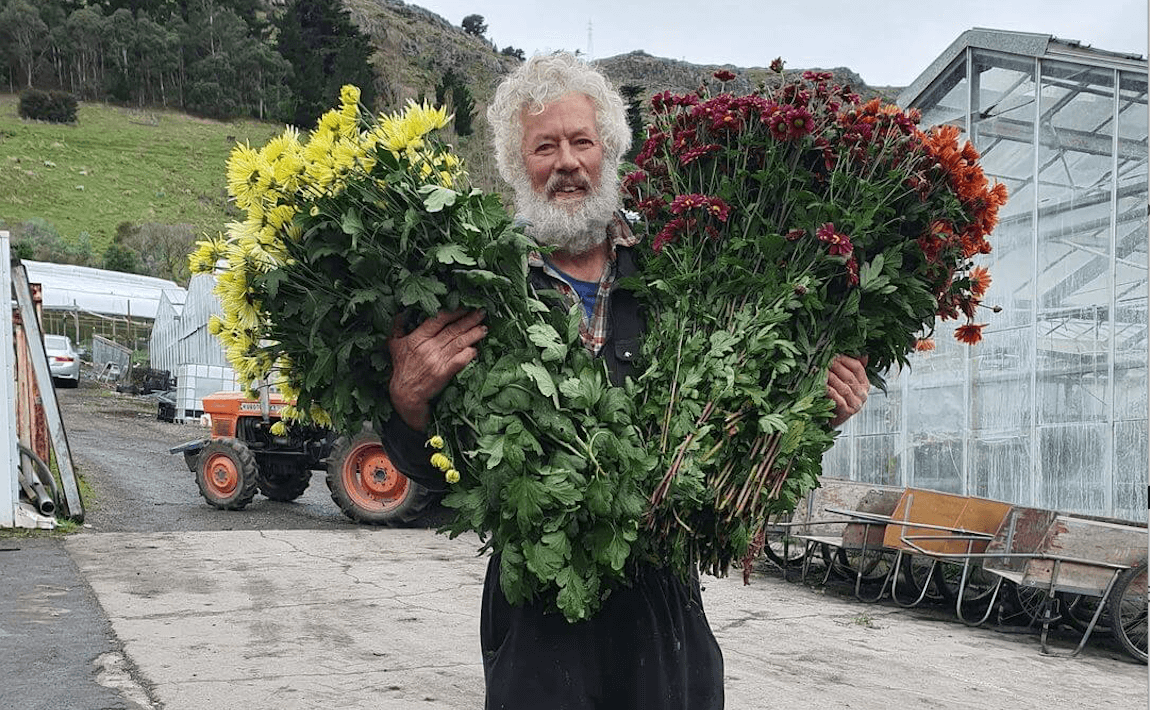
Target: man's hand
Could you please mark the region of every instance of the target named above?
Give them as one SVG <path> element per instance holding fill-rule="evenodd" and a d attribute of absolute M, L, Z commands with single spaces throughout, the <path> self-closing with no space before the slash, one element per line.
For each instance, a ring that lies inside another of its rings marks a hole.
<path fill-rule="evenodd" d="M 389 385 L 389 393 L 396 412 L 407 425 L 418 431 L 425 431 L 430 419 L 430 403 L 457 373 L 477 356 L 477 350 L 474 346 L 487 333 L 487 327 L 480 325 L 485 314 L 481 311 L 442 312 L 421 324 L 407 336 L 403 334 L 401 318 L 397 316 L 388 345 L 393 365 L 393 372 Z"/>
<path fill-rule="evenodd" d="M 834 417 L 831 421 L 831 427 L 838 427 L 859 411 L 867 399 L 870 384 L 866 375 L 865 368 L 868 357 L 856 358 L 843 355 L 836 355 L 828 372 L 827 394 L 835 404 Z"/>

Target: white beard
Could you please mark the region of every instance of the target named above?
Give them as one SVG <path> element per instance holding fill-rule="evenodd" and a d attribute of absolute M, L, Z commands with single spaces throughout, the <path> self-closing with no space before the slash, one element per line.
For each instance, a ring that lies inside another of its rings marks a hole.
<path fill-rule="evenodd" d="M 513 184 L 519 216 L 529 222 L 524 230 L 542 246 L 554 246 L 560 251 L 575 255 L 585 253 L 600 245 L 606 237 L 606 230 L 621 206 L 617 171 L 601 170 L 600 185 L 575 205 L 569 207 L 548 200 L 546 196 L 535 191 L 525 176 Z"/>

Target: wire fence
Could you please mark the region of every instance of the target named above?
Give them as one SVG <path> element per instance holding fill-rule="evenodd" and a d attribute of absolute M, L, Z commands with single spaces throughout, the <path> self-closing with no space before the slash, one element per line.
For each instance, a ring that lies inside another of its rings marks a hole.
<path fill-rule="evenodd" d="M 77 308 L 64 310 L 44 309 L 41 318 L 43 331 L 48 334 L 67 335 L 78 347 L 83 346 L 90 353 L 92 335 L 98 335 L 141 354 L 146 361 L 154 320 L 146 318 L 104 315 Z"/>

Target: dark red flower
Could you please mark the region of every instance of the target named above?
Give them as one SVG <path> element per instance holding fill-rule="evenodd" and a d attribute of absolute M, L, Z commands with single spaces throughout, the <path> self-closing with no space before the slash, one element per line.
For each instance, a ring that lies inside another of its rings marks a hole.
<path fill-rule="evenodd" d="M 678 215 L 688 210 L 704 207 L 707 203 L 707 196 L 696 194 L 677 195 L 672 201 L 670 209 L 673 214 Z"/>
<path fill-rule="evenodd" d="M 796 241 L 806 236 L 807 232 L 801 229 L 791 229 L 786 233 L 785 238 L 788 241 Z"/>
<path fill-rule="evenodd" d="M 853 251 L 853 246 L 848 236 L 836 232 L 833 223 L 824 223 L 817 231 L 816 235 L 818 239 L 829 244 L 828 253 L 832 256 L 843 256 L 850 257 Z"/>
<path fill-rule="evenodd" d="M 682 218 L 677 218 L 669 221 L 655 238 L 651 247 L 655 253 L 660 253 L 665 246 L 676 241 L 680 233 L 686 228 L 687 224 L 686 220 Z"/>
<path fill-rule="evenodd" d="M 722 222 L 726 222 L 729 216 L 730 209 L 726 202 L 717 197 L 711 197 L 700 194 L 677 195 L 673 200 L 670 207 L 672 214 L 679 215 L 690 210 L 703 209 L 711 216 Z"/>
<path fill-rule="evenodd" d="M 720 81 L 725 83 L 732 80 L 736 78 L 735 74 L 728 70 L 725 69 L 714 72 L 713 76 Z"/>
<path fill-rule="evenodd" d="M 784 66 L 784 62 L 781 57 L 776 57 L 769 65 L 770 71 L 781 74 L 783 71 Z"/>
<path fill-rule="evenodd" d="M 847 281 L 850 286 L 856 286 L 860 283 L 859 274 L 859 269 L 857 261 L 855 258 L 851 257 L 846 263 L 847 275 Z"/>
<path fill-rule="evenodd" d="M 680 157 L 680 164 L 684 166 L 709 153 L 719 150 L 722 146 L 712 143 L 692 148 L 684 152 Z"/>
<path fill-rule="evenodd" d="M 659 195 L 641 200 L 636 203 L 636 209 L 648 219 L 654 219 L 665 205 L 665 203 Z"/>

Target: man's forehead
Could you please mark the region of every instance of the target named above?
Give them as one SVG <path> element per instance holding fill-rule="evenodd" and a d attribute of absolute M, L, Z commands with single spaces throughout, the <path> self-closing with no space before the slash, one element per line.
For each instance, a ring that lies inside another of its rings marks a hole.
<path fill-rule="evenodd" d="M 521 107 L 520 113 L 521 121 L 525 126 L 529 124 L 537 125 L 553 121 L 558 116 L 574 121 L 589 123 L 592 129 L 596 128 L 597 119 L 594 102 L 590 97 L 585 94 L 577 92 L 571 92 L 546 103 L 540 108 L 525 104 Z"/>

